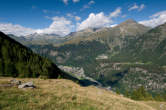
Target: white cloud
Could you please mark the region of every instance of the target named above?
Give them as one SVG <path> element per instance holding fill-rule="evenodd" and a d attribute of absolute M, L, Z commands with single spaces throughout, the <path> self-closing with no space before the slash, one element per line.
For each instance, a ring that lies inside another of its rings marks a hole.
<path fill-rule="evenodd" d="M 47 16 L 45 16 L 45 18 L 51 20 L 49 19 L 53 19 L 51 17 Z"/>
<path fill-rule="evenodd" d="M 48 28 L 40 29 L 33 29 L 24 27 L 19 25 L 15 25 L 7 23 L 0 23 L 0 31 L 1 31 L 7 34 L 13 34 L 19 36 L 24 36 L 35 33 L 44 34 L 57 34 L 63 36 L 64 36 L 70 33 L 72 30 L 74 26 L 73 27 L 72 22 L 63 17 L 56 17 L 52 18 L 53 22 L 51 24 Z M 51 19 L 50 16 L 49 19 Z"/>
<path fill-rule="evenodd" d="M 76 3 L 80 1 L 81 0 L 71 0 L 75 3 Z"/>
<path fill-rule="evenodd" d="M 95 4 L 95 2 L 96 1 L 92 0 L 87 3 L 89 4 L 84 5 L 82 9 L 81 10 L 81 11 L 85 9 L 90 8 L 91 5 Z"/>
<path fill-rule="evenodd" d="M 78 21 L 82 20 L 81 19 L 81 17 L 77 16 L 75 16 L 75 20 Z"/>
<path fill-rule="evenodd" d="M 57 17 L 52 18 L 48 16 L 46 16 L 44 17 L 48 19 L 53 21 L 52 22 L 49 27 L 42 29 L 33 29 L 24 27 L 20 25 L 16 25 L 10 24 L 0 23 L 0 31 L 2 31 L 9 34 L 13 34 L 18 36 L 22 35 L 26 35 L 31 34 L 37 32 L 35 33 L 48 34 L 57 34 L 63 36 L 67 35 L 68 34 L 72 31 L 77 30 L 75 31 L 82 30 L 88 28 L 93 28 L 108 27 L 112 27 L 116 25 L 112 25 L 113 21 L 112 18 L 120 16 L 121 12 L 121 8 L 117 8 L 114 12 L 110 13 L 110 15 L 106 15 L 102 12 L 96 14 L 92 13 L 89 14 L 88 18 L 80 22 L 81 18 L 82 17 L 76 16 L 70 13 L 66 14 L 66 19 L 65 17 L 61 17 L 55 16 Z M 73 20 L 77 20 L 76 25 L 73 25 Z M 45 9 L 46 13 L 48 12 Z M 159 15 L 155 15 L 153 16 L 157 16 Z M 68 18 L 70 19 L 67 19 Z"/>
<path fill-rule="evenodd" d="M 128 9 L 128 11 L 131 11 L 139 8 L 140 7 L 136 4 L 133 5 L 133 6 Z"/>
<path fill-rule="evenodd" d="M 128 9 L 128 11 L 136 10 L 141 11 L 146 7 L 144 6 L 146 5 L 142 4 L 140 6 L 135 3 L 133 6 Z"/>
<path fill-rule="evenodd" d="M 67 12 L 66 16 L 72 18 L 73 18 L 77 21 L 80 21 L 81 19 L 81 17 L 73 15 L 74 14 L 68 13 Z"/>
<path fill-rule="evenodd" d="M 37 33 L 46 34 L 57 34 L 63 36 L 68 34 L 73 30 L 71 29 L 75 26 L 72 25 L 72 22 L 63 17 L 56 17 L 52 18 L 53 22 L 49 27 L 44 29 L 40 29 L 36 30 Z"/>
<path fill-rule="evenodd" d="M 143 10 L 145 7 L 144 3 L 143 5 L 142 3 L 139 9 L 139 11 Z"/>
<path fill-rule="evenodd" d="M 160 11 L 162 12 L 158 12 L 154 14 L 151 16 L 150 17 L 150 18 L 154 18 L 160 16 L 161 15 L 165 15 L 166 13 L 166 11 Z"/>
<path fill-rule="evenodd" d="M 91 7 L 88 5 L 84 5 L 82 9 L 80 10 L 83 10 Z"/>
<path fill-rule="evenodd" d="M 35 31 L 35 30 L 30 28 L 26 28 L 20 25 L 16 25 L 9 23 L 0 23 L 0 31 L 1 31 L 7 34 L 12 34 L 20 36 L 28 35 L 36 32 Z"/>
<path fill-rule="evenodd" d="M 66 6 L 68 4 L 68 0 L 62 0 L 62 1 Z"/>
<path fill-rule="evenodd" d="M 69 17 L 73 18 L 74 17 L 71 13 L 67 13 L 66 16 Z"/>
<path fill-rule="evenodd" d="M 121 8 L 119 6 L 114 12 L 110 13 L 110 18 L 118 17 L 121 13 Z"/>
<path fill-rule="evenodd" d="M 103 12 L 101 12 L 97 14 L 91 13 L 87 19 L 83 21 L 79 24 L 77 26 L 77 30 L 82 30 L 88 28 L 96 28 L 109 26 L 112 22 L 112 21 L 109 17 L 105 16 Z"/>
<path fill-rule="evenodd" d="M 159 12 L 149 17 L 151 19 L 142 21 L 138 22 L 146 26 L 155 27 L 162 24 L 166 23 L 166 11 L 162 11 L 160 12 Z"/>
<path fill-rule="evenodd" d="M 125 14 L 120 17 L 124 18 L 128 15 Z"/>
<path fill-rule="evenodd" d="M 91 5 L 96 3 L 94 2 L 96 1 L 92 0 L 87 4 Z"/>
<path fill-rule="evenodd" d="M 122 11 L 121 7 L 117 7 L 119 8 L 116 8 L 116 10 L 110 13 L 108 16 L 104 15 L 104 13 L 102 12 L 95 14 L 93 13 L 89 14 L 88 18 L 81 22 L 82 23 L 77 23 L 76 31 L 77 29 L 77 31 L 82 30 L 88 28 L 93 28 L 108 27 L 112 27 L 117 25 L 111 25 L 113 22 L 112 18 L 114 18 L 120 16 L 121 12 L 122 13 L 121 9 Z M 92 1 L 91 3 L 93 3 Z"/>
<path fill-rule="evenodd" d="M 112 24 L 114 25 L 110 25 L 110 27 L 114 27 L 118 25 L 119 24 Z"/>
<path fill-rule="evenodd" d="M 62 1 L 66 6 L 68 4 L 69 0 L 62 0 Z M 72 0 L 73 3 L 76 3 L 80 1 L 81 0 Z"/>
<path fill-rule="evenodd" d="M 44 9 L 41 11 L 45 14 L 60 14 L 60 12 L 58 11 L 50 10 Z"/>

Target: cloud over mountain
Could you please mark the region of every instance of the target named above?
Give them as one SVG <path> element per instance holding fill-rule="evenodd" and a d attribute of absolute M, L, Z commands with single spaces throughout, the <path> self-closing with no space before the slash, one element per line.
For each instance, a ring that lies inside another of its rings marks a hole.
<path fill-rule="evenodd" d="M 149 17 L 149 20 L 140 21 L 139 23 L 140 23 L 146 26 L 155 27 L 162 24 L 166 22 L 166 11 L 163 11 L 159 12 Z"/>
<path fill-rule="evenodd" d="M 14 34 L 19 36 L 28 35 L 33 33 L 36 31 L 33 29 L 24 27 L 20 25 L 17 25 L 9 23 L 0 23 L 0 31 L 1 31 L 8 34 Z"/>
<path fill-rule="evenodd" d="M 2 23 L 4 24 L 0 24 L 0 31 L 1 31 L 8 34 L 13 34 L 19 36 L 23 36 L 35 33 L 46 34 L 57 34 L 63 36 L 69 34 L 74 26 L 71 21 L 66 19 L 67 18 L 61 17 L 53 17 L 52 19 L 53 21 L 48 28 L 40 29 L 33 29 L 24 27 L 20 25 L 15 25 L 7 23 L 8 24 Z"/>
<path fill-rule="evenodd" d="M 47 27 L 43 29 L 38 29 L 28 28 L 17 24 L 7 23 L 0 23 L 0 31 L 1 31 L 7 34 L 13 34 L 19 36 L 23 36 L 35 33 L 48 34 L 57 34 L 61 36 L 64 36 L 68 34 L 73 31 L 77 31 L 82 30 L 88 28 L 93 28 L 108 27 L 112 27 L 116 26 L 113 24 L 119 24 L 113 20 L 115 19 L 113 18 L 124 18 L 123 16 L 125 15 L 126 17 L 126 13 L 122 13 L 122 9 L 123 8 L 119 7 L 112 12 L 108 14 L 104 13 L 105 12 L 95 13 L 90 13 L 88 17 L 83 19 L 83 17 L 75 14 L 68 13 L 65 15 L 63 15 L 67 17 L 61 17 L 57 16 L 53 17 L 47 16 L 45 17 L 52 21 L 52 23 Z M 148 19 L 140 21 L 138 22 L 146 26 L 155 27 L 162 24 L 166 22 L 166 11 L 160 11 L 162 12 L 158 12 L 149 17 Z M 133 7 L 130 7 L 130 11 L 133 10 L 142 10 L 145 6 L 144 4 L 140 5 L 140 6 L 136 4 L 135 3 Z M 96 3 L 92 0 L 87 4 L 93 4 Z M 67 1 L 69 0 L 65 0 Z"/>
<path fill-rule="evenodd" d="M 95 28 L 106 27 L 110 27 L 113 22 L 112 18 L 114 18 L 120 16 L 121 12 L 122 14 L 121 7 L 117 7 L 119 8 L 115 8 L 117 9 L 109 14 L 111 15 L 108 15 L 108 16 L 103 13 L 105 12 L 101 12 L 96 14 L 93 13 L 89 14 L 88 18 L 81 22 L 82 23 L 77 24 L 77 30 L 82 30 L 88 28 Z"/>
<path fill-rule="evenodd" d="M 52 33 L 57 34 L 63 36 L 69 34 L 74 26 L 71 21 L 66 19 L 67 18 L 61 17 L 56 17 L 52 18 L 53 22 L 52 23 L 49 27 L 44 29 L 40 29 L 36 30 L 37 33 L 52 34 Z"/>
<path fill-rule="evenodd" d="M 109 26 L 112 22 L 112 20 L 107 16 L 105 16 L 103 12 L 101 12 L 97 14 L 92 13 L 88 15 L 90 16 L 85 20 L 83 21 L 79 24 L 78 25 L 77 30 L 82 30 L 88 28 L 96 28 Z"/>

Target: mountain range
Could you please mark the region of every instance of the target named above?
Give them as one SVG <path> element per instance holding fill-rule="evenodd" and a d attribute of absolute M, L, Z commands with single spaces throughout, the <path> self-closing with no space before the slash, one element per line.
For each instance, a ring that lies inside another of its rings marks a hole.
<path fill-rule="evenodd" d="M 66 37 L 61 37 L 60 35 L 54 34 L 43 34 L 33 33 L 35 34 L 31 34 L 26 36 L 19 36 L 19 37 L 12 34 L 7 35 L 19 42 L 23 44 L 24 45 L 29 45 L 34 44 L 39 45 L 54 44 L 54 43 L 58 44 L 64 42 L 66 39 Z"/>
<path fill-rule="evenodd" d="M 114 27 L 110 28 L 88 29 L 73 33 L 69 34 L 66 40 L 60 43 L 49 44 L 43 45 L 37 45 L 33 44 L 28 46 L 35 52 L 39 53 L 39 54 L 48 58 L 57 63 L 58 65 L 71 67 L 75 68 L 79 67 L 84 69 L 84 74 L 88 77 L 90 77 L 99 82 L 104 86 L 111 86 L 113 89 L 122 91 L 127 90 L 132 90 L 141 86 L 143 86 L 149 91 L 154 93 L 159 92 L 164 92 L 166 87 L 166 72 L 165 61 L 166 55 L 165 57 L 166 37 L 166 24 L 153 28 L 147 27 L 131 19 L 130 19 Z"/>

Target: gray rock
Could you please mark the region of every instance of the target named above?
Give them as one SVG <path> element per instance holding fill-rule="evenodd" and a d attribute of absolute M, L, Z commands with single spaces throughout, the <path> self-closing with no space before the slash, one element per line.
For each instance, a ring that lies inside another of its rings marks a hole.
<path fill-rule="evenodd" d="M 106 86 L 106 90 L 112 90 L 111 86 L 108 86 L 107 88 Z"/>
<path fill-rule="evenodd" d="M 10 80 L 10 84 L 15 85 L 21 85 L 21 81 L 14 79 L 12 80 Z"/>
<path fill-rule="evenodd" d="M 33 82 L 26 82 L 28 83 L 24 83 L 18 86 L 18 88 L 35 88 L 37 87 L 33 85 Z"/>

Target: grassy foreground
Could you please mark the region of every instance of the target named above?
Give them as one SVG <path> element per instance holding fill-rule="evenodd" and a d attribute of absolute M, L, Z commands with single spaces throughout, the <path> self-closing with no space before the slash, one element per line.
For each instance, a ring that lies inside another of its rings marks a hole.
<path fill-rule="evenodd" d="M 19 89 L 16 87 L 0 87 L 0 110 L 166 110 L 166 103 L 162 102 L 140 102 L 134 101 L 124 97 L 118 95 L 109 91 L 97 88 L 92 86 L 90 87 L 81 87 L 73 82 L 69 80 L 61 79 L 50 79 L 46 80 L 38 79 L 18 79 L 22 81 L 22 82 L 33 81 L 34 83 L 37 87 L 36 89 Z M 0 84 L 8 83 L 11 78 L 2 78 L 1 76 L 0 80 Z"/>

